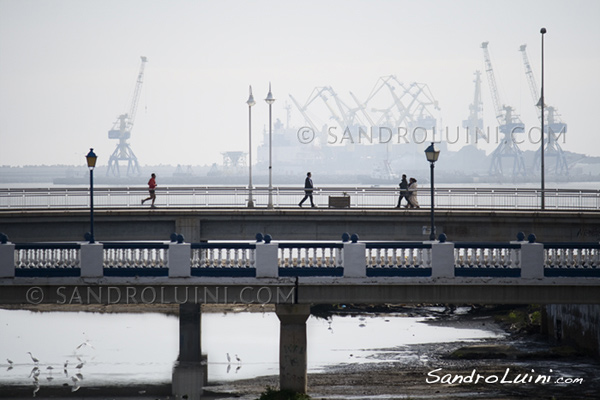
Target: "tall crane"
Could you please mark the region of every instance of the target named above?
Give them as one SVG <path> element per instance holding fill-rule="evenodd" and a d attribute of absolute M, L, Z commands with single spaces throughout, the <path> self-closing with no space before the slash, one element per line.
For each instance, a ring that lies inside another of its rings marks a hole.
<path fill-rule="evenodd" d="M 481 72 L 477 69 L 474 74 L 475 78 L 474 82 L 475 86 L 473 102 L 469 107 L 469 115 L 468 119 L 464 120 L 462 124 L 463 128 L 467 129 L 467 137 L 470 144 L 476 146 L 478 137 L 482 135 L 483 129 L 483 119 L 482 115 L 483 109 L 483 105 L 481 97 Z"/>
<path fill-rule="evenodd" d="M 484 42 L 480 45 L 484 53 L 485 68 L 492 98 L 496 117 L 499 124 L 499 131 L 503 134 L 503 138 L 496 148 L 492 153 L 492 160 L 489 171 L 491 175 L 503 175 L 503 164 L 502 162 L 504 158 L 513 158 L 513 168 L 512 173 L 513 177 L 519 175 L 525 175 L 526 172 L 524 162 L 523 155 L 514 138 L 514 134 L 524 132 L 524 125 L 518 116 L 513 114 L 514 108 L 503 104 L 500 100 L 499 94 L 488 48 L 489 42 Z"/>
<path fill-rule="evenodd" d="M 544 134 L 546 138 L 544 142 L 546 146 L 544 150 L 546 157 L 554 157 L 555 160 L 553 172 L 557 175 L 568 175 L 568 165 L 565 154 L 557 140 L 557 135 L 566 134 L 567 124 L 561 121 L 554 107 L 545 105 L 544 108 Z M 525 44 L 520 46 L 519 50 L 521 51 L 526 75 L 533 101 L 539 111 L 541 106 L 538 88 L 528 57 Z M 541 151 L 537 150 L 534 162 L 534 170 L 539 170 L 540 164 Z M 541 119 L 541 113 L 538 111 L 538 119 Z"/>
<path fill-rule="evenodd" d="M 127 162 L 127 176 L 135 176 L 140 175 L 139 165 L 136 157 L 132 150 L 130 145 L 127 141 L 131 136 L 143 81 L 144 69 L 147 58 L 141 55 L 141 64 L 137 78 L 133 96 L 128 113 L 119 115 L 112 128 L 108 133 L 109 139 L 115 139 L 119 141 L 115 150 L 110 157 L 106 176 L 110 175 L 120 177 L 119 163 L 122 161 Z"/>

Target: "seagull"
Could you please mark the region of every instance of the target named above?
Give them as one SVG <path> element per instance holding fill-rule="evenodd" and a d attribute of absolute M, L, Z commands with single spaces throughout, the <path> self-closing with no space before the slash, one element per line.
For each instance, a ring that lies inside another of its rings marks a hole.
<path fill-rule="evenodd" d="M 84 362 L 79 363 L 76 367 L 77 369 L 81 369 L 84 365 Z"/>
<path fill-rule="evenodd" d="M 13 361 L 7 358 L 8 359 L 6 359 L 10 366 L 14 365 L 13 364 Z"/>
<path fill-rule="evenodd" d="M 37 358 L 33 357 L 32 353 L 30 352 L 27 353 L 30 355 L 30 356 L 33 362 L 37 364 L 39 363 L 39 360 Z"/>
<path fill-rule="evenodd" d="M 64 364 L 64 368 L 66 371 L 69 362 L 67 359 Z"/>
<path fill-rule="evenodd" d="M 79 349 L 84 346 L 88 346 L 93 349 L 95 348 L 89 343 L 89 340 L 86 340 L 86 341 L 82 343 L 78 346 L 77 347 L 76 349 Z"/>
<path fill-rule="evenodd" d="M 236 353 L 235 357 L 238 363 L 241 363 L 242 361 Z"/>
<path fill-rule="evenodd" d="M 231 359 L 229 353 L 226 354 L 228 363 L 232 362 L 231 361 Z"/>

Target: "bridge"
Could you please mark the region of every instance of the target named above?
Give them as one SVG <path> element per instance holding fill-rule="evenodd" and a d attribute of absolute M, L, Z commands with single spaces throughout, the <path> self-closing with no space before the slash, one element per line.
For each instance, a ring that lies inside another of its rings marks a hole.
<path fill-rule="evenodd" d="M 446 233 L 428 242 L 430 210 L 425 200 L 418 210 L 393 209 L 398 193 L 388 189 L 318 192 L 319 209 L 297 209 L 298 191 L 278 191 L 275 209 L 245 207 L 246 192 L 242 189 L 231 204 L 231 191 L 219 200 L 215 197 L 220 189 L 191 196 L 184 190 L 170 196 L 163 192 L 164 202 L 155 209 L 140 208 L 137 204 L 146 191 L 138 188 L 118 194 L 106 189 L 95 212 L 97 243 L 79 241 L 89 228 L 88 192 L 23 194 L 18 201 L 14 191 L 0 199 L 0 230 L 10 235 L 0 235 L 0 304 L 26 305 L 37 304 L 67 305 L 120 304 L 177 304 L 180 310 L 180 355 L 173 379 L 174 387 L 184 386 L 185 393 L 201 393 L 204 363 L 200 344 L 202 304 L 274 304 L 281 323 L 280 348 L 280 387 L 306 392 L 306 324 L 311 304 L 366 303 L 535 304 L 600 304 L 600 220 L 598 194 L 594 191 L 563 196 L 558 190 L 548 210 L 538 211 L 534 204 L 540 193 L 516 190 L 491 199 L 489 191 L 483 196 L 470 192 L 462 201 L 456 192 L 436 192 L 436 231 Z M 322 202 L 329 197 L 351 197 L 350 208 L 330 209 Z M 537 243 L 535 235 L 513 234 L 517 230 L 538 233 L 542 243 Z M 363 239 L 339 232 L 360 232 Z M 271 234 L 257 234 L 256 240 L 248 241 L 257 231 Z M 266 192 L 258 193 L 257 204 Z"/>
<path fill-rule="evenodd" d="M 272 241 L 269 235 L 258 234 L 255 242 L 214 242 L 186 243 L 182 235 L 173 234 L 169 242 L 130 242 L 12 243 L 3 235 L 0 247 L 0 304 L 124 304 L 180 304 L 180 359 L 174 375 L 192 385 L 184 390 L 202 391 L 202 380 L 192 378 L 202 376 L 201 327 L 200 316 L 202 304 L 274 304 L 281 323 L 280 350 L 280 386 L 284 388 L 306 392 L 306 320 L 310 314 L 310 304 L 359 303 L 399 303 L 554 304 L 600 304 L 600 243 L 535 243 L 535 236 L 519 233 L 517 240 L 505 242 L 447 242 L 444 234 L 436 241 L 410 242 L 361 242 L 357 235 L 344 234 L 341 241 L 298 242 Z"/>
<path fill-rule="evenodd" d="M 199 187 L 179 188 L 162 188 L 158 195 L 157 208 L 142 207 L 139 200 L 148 195 L 144 188 L 101 188 L 95 190 L 95 237 L 104 241 L 162 240 L 173 232 L 181 233 L 190 242 L 213 240 L 246 240 L 257 232 L 268 233 L 280 240 L 338 240 L 341 232 L 359 232 L 365 240 L 411 241 L 428 239 L 430 232 L 430 212 L 428 191 L 424 188 L 420 209 L 395 209 L 399 192 L 394 188 L 341 187 L 316 190 L 317 208 L 299 208 L 297 204 L 303 192 L 295 188 L 275 188 L 275 208 L 266 209 L 267 189 L 255 188 L 255 208 L 246 208 L 247 189 L 238 187 L 203 188 Z M 538 206 L 540 192 L 532 189 L 482 189 L 444 188 L 436 189 L 435 232 L 443 232 L 453 241 L 475 241 L 480 240 L 501 241 L 514 236 L 516 231 L 535 232 L 541 241 L 600 241 L 600 190 L 555 190 L 546 192 L 546 209 L 542 212 Z M 85 189 L 0 189 L 0 230 L 16 242 L 47 241 L 79 241 L 89 229 L 89 192 Z M 330 198 L 347 198 L 348 208 L 328 207 Z"/>

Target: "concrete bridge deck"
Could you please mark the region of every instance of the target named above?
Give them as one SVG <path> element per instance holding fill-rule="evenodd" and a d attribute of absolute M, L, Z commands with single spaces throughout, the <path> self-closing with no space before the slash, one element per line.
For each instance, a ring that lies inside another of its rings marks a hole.
<path fill-rule="evenodd" d="M 319 208 L 315 209 L 281 208 L 270 209 L 260 208 L 181 208 L 98 208 L 94 213 L 96 239 L 105 241 L 132 240 L 164 240 L 173 232 L 182 233 L 188 242 L 198 242 L 208 240 L 251 240 L 257 232 L 269 233 L 277 240 L 338 240 L 342 232 L 357 233 L 363 240 L 424 240 L 429 237 L 430 209 L 337 209 Z M 600 212 L 592 211 L 475 210 L 435 209 L 436 233 L 445 233 L 452 241 L 472 241 L 479 240 L 500 241 L 513 240 L 517 232 L 535 233 L 539 241 L 553 242 L 600 241 Z M 90 230 L 89 209 L 51 209 L 17 210 L 0 210 L 0 232 L 4 233 L 14 242 L 57 241 L 69 241 L 82 240 L 84 233 Z"/>

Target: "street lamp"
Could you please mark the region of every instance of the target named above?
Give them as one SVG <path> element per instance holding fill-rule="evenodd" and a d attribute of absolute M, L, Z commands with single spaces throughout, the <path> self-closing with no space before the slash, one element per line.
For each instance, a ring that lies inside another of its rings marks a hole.
<path fill-rule="evenodd" d="M 431 198 L 431 225 L 430 240 L 435 240 L 435 233 L 434 210 L 434 164 L 438 159 L 440 151 L 436 147 L 433 141 L 430 146 L 425 150 L 426 157 L 430 164 Z"/>
<path fill-rule="evenodd" d="M 248 160 L 249 166 L 249 189 L 248 208 L 254 208 L 253 195 L 252 172 L 252 157 L 251 155 L 252 151 L 251 128 L 251 107 L 255 105 L 256 103 L 253 96 L 251 85 L 249 88 L 249 97 L 246 103 L 248 104 L 249 108 L 249 162 Z"/>
<path fill-rule="evenodd" d="M 546 28 L 541 28 L 540 32 L 541 34 L 541 95 L 540 99 L 541 117 L 541 209 L 544 210 L 545 208 L 545 177 L 544 142 L 544 110 L 545 106 L 544 101 L 544 35 L 546 32 Z"/>
<path fill-rule="evenodd" d="M 94 244 L 94 234 L 93 201 L 93 171 L 96 165 L 97 157 L 92 148 L 91 147 L 89 152 L 86 156 L 87 164 L 90 171 L 90 229 L 89 242 Z"/>
<path fill-rule="evenodd" d="M 273 97 L 271 90 L 271 83 L 269 83 L 269 91 L 266 99 L 265 100 L 269 106 L 269 177 L 268 200 L 268 208 L 273 208 L 272 187 L 272 105 L 275 100 Z"/>

